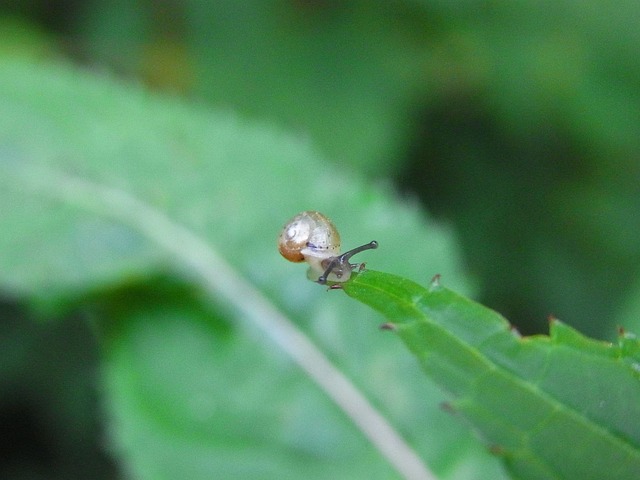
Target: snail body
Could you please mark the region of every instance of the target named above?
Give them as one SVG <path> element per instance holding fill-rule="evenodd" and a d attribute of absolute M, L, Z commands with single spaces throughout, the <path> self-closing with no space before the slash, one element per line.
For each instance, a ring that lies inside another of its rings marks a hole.
<path fill-rule="evenodd" d="M 322 213 L 315 211 L 304 211 L 290 219 L 281 231 L 278 241 L 278 248 L 283 257 L 292 262 L 305 262 L 309 263 L 308 278 L 324 285 L 327 281 L 334 282 L 345 282 L 349 279 L 354 268 L 361 264 L 349 264 L 350 257 L 364 250 L 377 248 L 378 244 L 374 241 L 344 253 L 340 253 L 341 242 L 339 233 L 333 223 Z"/>

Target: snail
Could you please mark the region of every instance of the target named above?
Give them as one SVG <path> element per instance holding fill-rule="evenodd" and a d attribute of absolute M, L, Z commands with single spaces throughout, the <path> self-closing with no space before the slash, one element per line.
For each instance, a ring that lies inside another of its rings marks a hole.
<path fill-rule="evenodd" d="M 324 284 L 328 282 L 346 282 L 355 268 L 363 268 L 363 264 L 352 264 L 348 261 L 354 255 L 365 250 L 375 249 L 379 246 L 375 240 L 355 248 L 344 253 L 340 253 L 340 236 L 334 224 L 322 213 L 315 211 L 304 211 L 295 216 L 283 227 L 278 240 L 278 247 L 282 256 L 291 262 L 301 262 L 306 261 L 309 265 L 308 278 L 320 284 Z"/>

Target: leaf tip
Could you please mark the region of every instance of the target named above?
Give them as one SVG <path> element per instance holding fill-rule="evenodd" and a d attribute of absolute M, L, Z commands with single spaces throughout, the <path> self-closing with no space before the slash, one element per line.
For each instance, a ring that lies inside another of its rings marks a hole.
<path fill-rule="evenodd" d="M 522 338 L 522 335 L 516 326 L 512 324 L 509 324 L 509 329 L 512 334 L 517 338 Z"/>
<path fill-rule="evenodd" d="M 441 274 L 436 274 L 431 280 L 429 287 L 429 291 L 432 291 L 437 289 L 441 287 L 441 281 L 440 283 L 441 278 Z"/>

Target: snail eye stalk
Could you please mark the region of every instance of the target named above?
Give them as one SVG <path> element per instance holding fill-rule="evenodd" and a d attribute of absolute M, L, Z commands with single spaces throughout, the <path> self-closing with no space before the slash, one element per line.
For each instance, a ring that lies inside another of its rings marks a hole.
<path fill-rule="evenodd" d="M 336 257 L 332 258 L 323 274 L 318 279 L 317 283 L 321 284 L 325 284 L 330 273 L 336 269 L 352 271 L 359 264 L 351 264 L 349 261 L 351 257 L 363 251 L 378 248 L 378 242 L 374 240 L 368 243 L 355 248 L 344 253 Z"/>

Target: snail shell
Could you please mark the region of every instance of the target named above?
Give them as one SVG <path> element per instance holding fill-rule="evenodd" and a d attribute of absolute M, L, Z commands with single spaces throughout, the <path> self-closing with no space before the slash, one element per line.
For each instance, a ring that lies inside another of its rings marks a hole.
<path fill-rule="evenodd" d="M 322 213 L 315 211 L 304 211 L 292 218 L 283 228 L 278 241 L 279 250 L 283 257 L 292 262 L 304 262 L 307 256 L 324 258 L 340 254 L 340 237 L 334 224 Z"/>
<path fill-rule="evenodd" d="M 308 273 L 309 278 L 323 284 L 327 281 L 338 282 L 345 282 L 350 278 L 352 270 L 356 265 L 349 264 L 349 260 L 352 255 L 366 249 L 377 248 L 377 242 L 372 242 L 345 253 L 340 254 L 340 236 L 336 228 L 329 218 L 317 211 L 304 211 L 293 217 L 283 228 L 278 240 L 278 248 L 283 257 L 292 262 L 307 262 L 310 267 Z"/>

